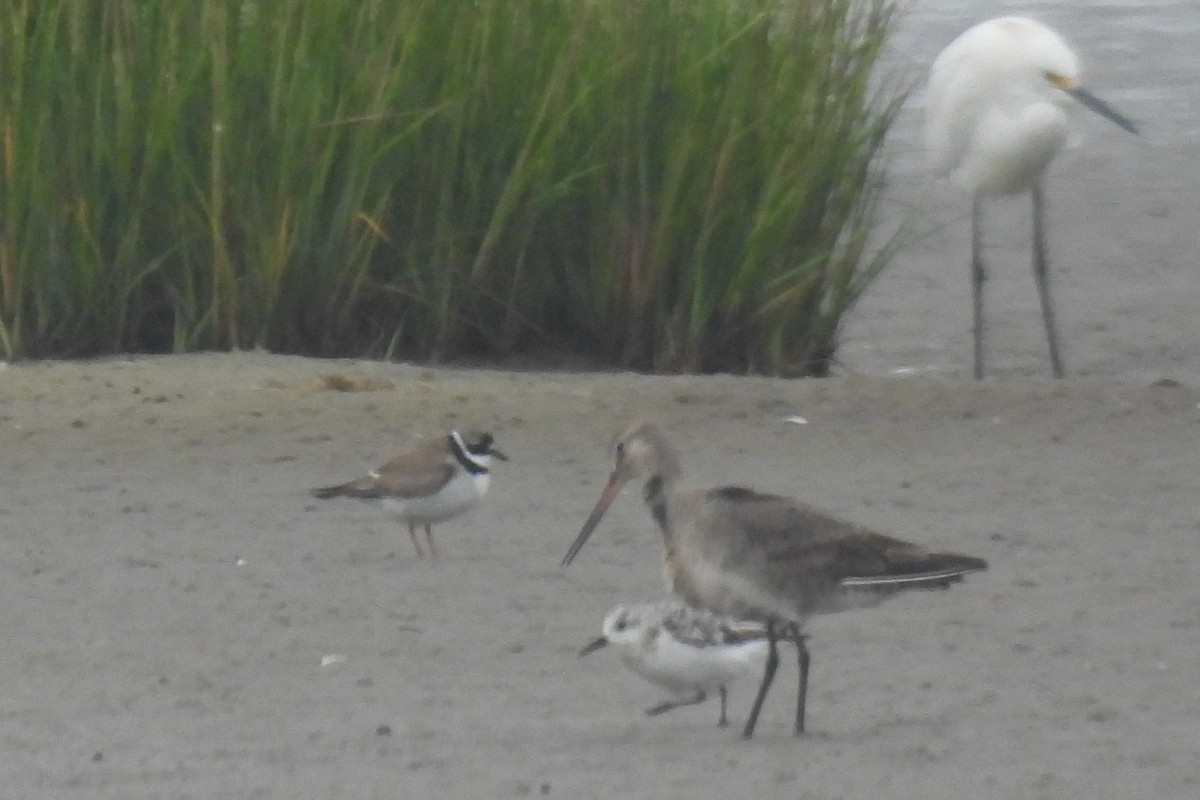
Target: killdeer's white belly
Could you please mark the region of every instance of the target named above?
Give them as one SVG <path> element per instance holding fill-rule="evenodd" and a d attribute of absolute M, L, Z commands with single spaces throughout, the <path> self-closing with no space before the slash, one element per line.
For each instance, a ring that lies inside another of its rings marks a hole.
<path fill-rule="evenodd" d="M 403 521 L 424 524 L 434 524 L 464 513 L 475 505 L 486 495 L 490 481 L 490 473 L 484 472 L 475 475 L 459 470 L 452 479 L 433 494 L 421 497 L 399 498 L 385 498 L 383 507 L 399 516 Z"/>

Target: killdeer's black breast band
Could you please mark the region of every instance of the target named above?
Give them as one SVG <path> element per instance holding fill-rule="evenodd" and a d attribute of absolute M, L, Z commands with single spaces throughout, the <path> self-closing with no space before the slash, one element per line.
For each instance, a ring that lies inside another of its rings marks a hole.
<path fill-rule="evenodd" d="M 471 454 L 465 451 L 460 438 L 452 433 L 447 436 L 450 449 L 456 460 L 470 475 L 477 475 L 486 473 L 489 471 L 487 467 L 474 459 Z"/>

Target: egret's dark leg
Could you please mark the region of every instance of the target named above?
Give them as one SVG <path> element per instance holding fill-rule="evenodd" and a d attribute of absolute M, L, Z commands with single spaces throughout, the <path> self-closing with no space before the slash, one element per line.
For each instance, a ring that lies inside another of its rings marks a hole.
<path fill-rule="evenodd" d="M 1038 289 L 1049 348 L 1053 374 L 1057 379 L 1065 376 L 1059 349 L 1054 310 L 1050 293 L 1048 270 L 1044 233 L 1044 203 L 1041 184 L 1037 182 L 1031 191 L 1033 216 L 1033 269 Z"/>
<path fill-rule="evenodd" d="M 766 633 L 769 647 L 762 680 L 743 732 L 743 737 L 748 739 L 752 737 L 763 702 L 771 684 L 779 661 L 778 655 L 776 631 L 772 622 L 768 621 L 766 625 Z"/>
<path fill-rule="evenodd" d="M 701 703 L 706 699 L 706 695 L 702 690 L 692 697 L 681 700 L 666 701 L 645 711 L 648 716 L 655 716 L 682 706 L 693 705 Z"/>
<path fill-rule="evenodd" d="M 982 202 L 979 196 L 974 196 L 972 204 L 972 247 L 971 270 L 973 307 L 974 363 L 974 378 L 981 379 L 984 373 L 984 330 L 983 307 L 983 287 L 986 275 L 982 257 Z"/>
<path fill-rule="evenodd" d="M 719 686 L 720 708 L 720 714 L 718 724 L 719 727 L 725 727 L 728 725 L 727 712 L 727 690 L 725 686 Z"/>
<path fill-rule="evenodd" d="M 794 735 L 801 735 L 804 731 L 804 727 L 810 655 L 806 646 L 806 637 L 801 634 L 798 625 L 792 622 L 789 626 L 789 632 L 794 638 L 798 653 L 799 679 Z"/>
<path fill-rule="evenodd" d="M 424 554 L 417 533 L 415 524 L 409 524 L 409 529 L 410 537 L 415 548 L 419 558 L 423 558 Z"/>

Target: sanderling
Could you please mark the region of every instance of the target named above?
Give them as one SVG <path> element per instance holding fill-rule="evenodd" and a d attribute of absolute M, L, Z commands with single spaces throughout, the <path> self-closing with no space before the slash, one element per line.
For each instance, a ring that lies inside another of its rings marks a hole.
<path fill-rule="evenodd" d="M 740 622 L 676 602 L 662 602 L 619 606 L 608 613 L 602 624 L 603 635 L 580 650 L 580 657 L 610 644 L 616 647 L 624 663 L 647 680 L 672 692 L 675 697 L 646 710 L 648 715 L 656 715 L 681 706 L 702 703 L 710 691 L 717 690 L 720 696 L 719 726 L 727 726 L 727 686 L 738 678 L 762 672 L 768 652 L 765 628 L 760 624 Z"/>

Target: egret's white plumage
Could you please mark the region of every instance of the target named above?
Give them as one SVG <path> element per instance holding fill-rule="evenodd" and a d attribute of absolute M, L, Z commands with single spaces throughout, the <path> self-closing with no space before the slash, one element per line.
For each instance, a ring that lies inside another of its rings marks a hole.
<path fill-rule="evenodd" d="M 1080 103 L 1135 134 L 1134 124 L 1080 86 L 1079 60 L 1056 32 L 1033 19 L 1011 16 L 987 20 L 964 31 L 941 52 L 932 66 L 927 91 L 926 142 L 934 168 L 972 196 L 972 270 L 975 334 L 975 377 L 983 375 L 982 261 L 980 223 L 982 197 L 1030 192 L 1033 200 L 1034 270 L 1038 285 L 1054 375 L 1063 376 L 1047 276 L 1041 182 L 1044 171 L 1069 138 L 1069 112 Z"/>
<path fill-rule="evenodd" d="M 743 623 L 678 602 L 618 606 L 607 614 L 602 625 L 603 635 L 583 648 L 580 655 L 585 655 L 605 645 L 614 646 L 627 666 L 649 681 L 670 691 L 674 697 L 647 710 L 648 715 L 656 715 L 680 706 L 701 703 L 714 689 L 720 693 L 720 726 L 726 725 L 727 687 L 738 678 L 762 673 L 769 649 L 764 626 L 756 623 Z"/>

